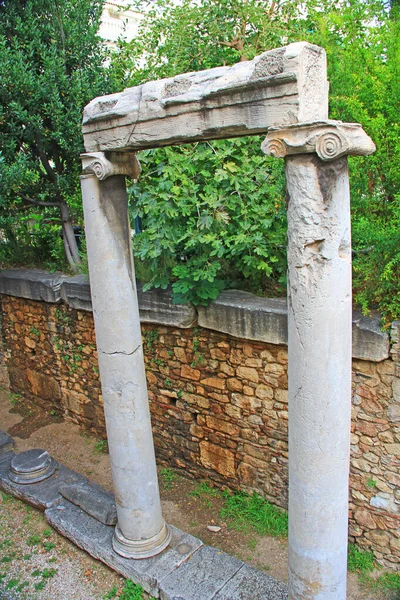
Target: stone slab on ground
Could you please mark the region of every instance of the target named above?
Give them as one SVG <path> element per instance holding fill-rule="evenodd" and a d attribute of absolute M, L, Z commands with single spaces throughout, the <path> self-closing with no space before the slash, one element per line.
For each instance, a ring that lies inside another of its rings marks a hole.
<path fill-rule="evenodd" d="M 172 536 L 171 543 L 164 552 L 150 559 L 133 560 L 124 558 L 115 553 L 112 547 L 112 540 L 114 528 L 101 523 L 68 501 L 65 501 L 45 511 L 45 516 L 50 525 L 60 533 L 69 539 L 96 559 L 100 560 L 125 577 L 130 579 L 139 584 L 149 593 L 155 597 L 159 598 L 159 584 L 173 572 L 202 546 L 202 542 L 196 538 L 171 526 Z"/>
<path fill-rule="evenodd" d="M 287 584 L 278 581 L 272 577 L 248 565 L 244 565 L 228 582 L 217 594 L 213 600 L 287 600 L 288 596 L 288 589 Z"/>
<path fill-rule="evenodd" d="M 3 431 L 0 431 L 0 454 L 6 453 L 7 452 L 13 449 L 15 444 L 13 438 Z"/>
<path fill-rule="evenodd" d="M 59 489 L 62 484 L 82 483 L 87 481 L 86 478 L 62 465 L 60 465 L 54 474 L 49 478 L 38 483 L 20 484 L 10 480 L 8 476 L 12 459 L 15 455 L 12 451 L 4 455 L 8 459 L 0 461 L 0 489 L 24 501 L 41 510 L 45 510 L 57 503 L 62 499 Z"/>
<path fill-rule="evenodd" d="M 72 503 L 78 506 L 87 513 L 105 525 L 116 525 L 117 521 L 117 513 L 114 495 L 95 483 L 84 481 L 86 482 L 69 485 L 65 484 L 60 486 L 60 491 L 61 495 Z"/>
<path fill-rule="evenodd" d="M 209 600 L 215 599 L 216 595 L 237 572 L 243 567 L 244 563 L 238 559 L 210 546 L 204 546 L 160 584 L 160 596 L 161 600 Z"/>

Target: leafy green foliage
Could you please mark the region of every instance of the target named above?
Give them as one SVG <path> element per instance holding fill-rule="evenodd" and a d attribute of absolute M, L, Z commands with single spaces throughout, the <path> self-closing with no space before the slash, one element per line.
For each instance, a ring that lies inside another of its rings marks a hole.
<path fill-rule="evenodd" d="M 246 282 L 251 281 L 251 289 L 259 293 L 272 290 L 277 291 L 277 282 L 284 282 L 286 265 L 284 179 L 282 166 L 278 161 L 266 160 L 260 151 L 259 138 L 217 141 L 141 153 L 143 173 L 140 183 L 131 188 L 132 215 L 141 217 L 144 231 L 134 237 L 134 253 L 138 260 L 138 274 L 145 283 L 144 289 L 151 287 L 165 288 L 172 280 L 175 302 L 191 301 L 195 304 L 206 304 L 225 287 L 246 287 Z"/>
<path fill-rule="evenodd" d="M 104 66 L 105 54 L 97 34 L 102 7 L 102 0 L 60 0 L 56 2 L 49 0 L 3 0 L 0 4 L 0 227 L 1 236 L 0 260 L 12 263 L 58 265 L 65 263 L 64 250 L 71 265 L 79 259 L 73 236 L 71 218 L 76 223 L 82 222 L 79 185 L 80 163 L 79 156 L 83 149 L 81 130 L 82 109 L 93 97 L 108 92 L 109 86 Z"/>
<path fill-rule="evenodd" d="M 390 11 L 378 0 L 350 0 L 342 4 L 331 0 L 307 0 L 305 4 L 250 1 L 185 0 L 178 5 L 171 0 L 157 0 L 147 12 L 138 37 L 129 44 L 121 43 L 115 61 L 115 73 L 124 85 L 135 85 L 149 80 L 236 62 L 290 42 L 306 40 L 323 46 L 327 50 L 331 117 L 350 122 L 361 122 L 376 143 L 378 152 L 372 157 L 350 159 L 354 257 L 354 297 L 364 310 L 378 306 L 387 322 L 400 316 L 399 159 L 400 37 L 397 4 Z M 141 153 L 143 174 L 138 185 L 131 192 L 133 214 L 142 216 L 144 231 L 135 238 L 138 274 L 147 286 L 164 287 L 172 281 L 176 301 L 190 300 L 201 305 L 215 297 L 222 288 L 233 286 L 264 294 L 275 293 L 284 283 L 285 261 L 285 235 L 284 184 L 281 166 L 262 157 L 257 138 L 214 142 Z"/>

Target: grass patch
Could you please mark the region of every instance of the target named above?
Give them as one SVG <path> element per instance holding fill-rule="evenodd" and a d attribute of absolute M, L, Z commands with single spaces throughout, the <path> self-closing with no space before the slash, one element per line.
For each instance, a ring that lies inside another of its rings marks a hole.
<path fill-rule="evenodd" d="M 108 441 L 106 440 L 100 440 L 96 442 L 94 447 L 96 452 L 101 454 L 104 453 L 108 453 Z"/>
<path fill-rule="evenodd" d="M 120 600 L 143 600 L 144 589 L 140 585 L 136 584 L 130 580 L 126 580 L 124 588 L 120 596 Z M 154 600 L 152 597 L 150 600 Z"/>
<path fill-rule="evenodd" d="M 177 476 L 175 472 L 170 468 L 164 468 L 160 470 L 160 475 L 162 479 L 164 485 L 164 489 L 168 491 L 172 488 L 172 483 L 175 481 Z"/>
<path fill-rule="evenodd" d="M 220 512 L 221 517 L 228 520 L 228 525 L 238 531 L 247 531 L 251 529 L 255 530 L 258 534 L 284 538 L 288 535 L 288 516 L 287 512 L 273 505 L 259 495 L 255 493 L 251 496 L 244 493 L 238 493 L 226 497 L 225 503 Z"/>
<path fill-rule="evenodd" d="M 361 549 L 357 546 L 353 544 L 349 544 L 348 553 L 348 570 L 351 572 L 361 573 L 364 574 L 369 573 L 374 570 L 375 566 L 374 557 L 372 551 L 366 551 Z"/>
<path fill-rule="evenodd" d="M 372 551 L 363 550 L 353 544 L 349 544 L 348 557 L 348 570 L 359 574 L 359 579 L 361 583 L 370 588 L 380 592 L 387 591 L 394 592 L 398 592 L 394 598 L 400 600 L 400 573 L 392 572 L 385 572 L 377 577 L 372 577 L 371 573 L 377 568 Z"/>
<path fill-rule="evenodd" d="M 214 497 L 214 498 L 221 497 L 222 493 L 221 491 L 215 488 L 210 487 L 208 483 L 202 480 L 196 487 L 195 489 L 190 492 L 190 496 L 202 498 L 203 496 Z"/>

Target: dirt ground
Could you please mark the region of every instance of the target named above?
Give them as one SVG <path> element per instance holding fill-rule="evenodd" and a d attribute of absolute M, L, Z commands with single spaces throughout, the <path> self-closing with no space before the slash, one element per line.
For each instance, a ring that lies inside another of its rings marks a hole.
<path fill-rule="evenodd" d="M 0 506 L 0 587 L 0 598 L 23 598 L 49 600 L 101 600 L 113 589 L 122 590 L 123 581 L 119 576 L 54 532 L 50 534 L 48 526 L 39 512 L 13 499 L 6 499 Z M 223 500 L 217 496 L 199 493 L 199 482 L 182 477 L 182 473 L 178 474 L 160 469 L 160 484 L 164 514 L 166 521 L 233 555 L 283 581 L 287 581 L 287 541 L 258 535 L 252 532 L 238 532 L 230 528 L 218 517 Z M 17 452 L 33 448 L 45 448 L 59 461 L 108 489 L 112 489 L 109 455 L 100 451 L 97 438 L 82 431 L 78 426 L 11 396 L 7 390 L 0 390 L 0 428 L 15 438 Z M 348 600 L 382 600 L 389 597 L 363 588 L 354 574 L 348 574 Z M 6 588 L 14 571 L 27 583 L 22 596 L 16 593 L 17 583 L 7 593 Z M 13 568 L 13 553 L 3 543 L 7 539 L 18 548 L 20 560 L 16 560 Z M 211 533 L 206 525 L 218 525 L 222 529 L 217 533 Z M 32 535 L 41 540 L 32 546 Z M 8 556 L 11 560 L 3 562 L 4 556 Z M 23 557 L 31 555 L 25 562 Z"/>

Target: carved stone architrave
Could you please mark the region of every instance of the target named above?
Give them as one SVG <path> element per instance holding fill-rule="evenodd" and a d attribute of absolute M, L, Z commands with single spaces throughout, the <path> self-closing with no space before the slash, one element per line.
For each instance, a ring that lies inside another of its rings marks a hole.
<path fill-rule="evenodd" d="M 261 147 L 264 153 L 277 158 L 281 158 L 292 155 L 316 153 L 322 161 L 331 161 L 346 155 L 354 155 L 365 156 L 371 154 L 376 150 L 375 145 L 359 124 L 355 123 L 344 123 L 340 121 L 329 120 L 296 124 L 283 128 L 271 128 Z"/>
<path fill-rule="evenodd" d="M 101 182 L 110 176 L 119 175 L 125 175 L 136 181 L 139 177 L 141 169 L 140 164 L 134 152 L 92 152 L 90 153 L 85 153 L 81 155 L 83 171 L 83 175 L 94 174 Z"/>

